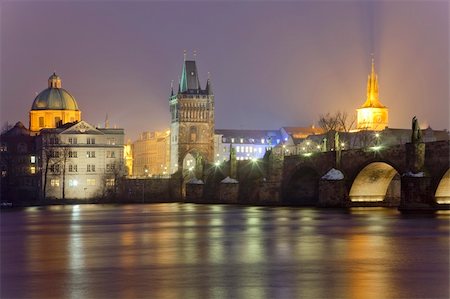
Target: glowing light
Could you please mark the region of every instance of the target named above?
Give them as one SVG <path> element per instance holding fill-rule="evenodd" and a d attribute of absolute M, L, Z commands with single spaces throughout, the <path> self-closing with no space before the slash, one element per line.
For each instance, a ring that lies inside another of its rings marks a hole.
<path fill-rule="evenodd" d="M 310 157 L 312 154 L 313 153 L 304 153 L 303 156 Z"/>
<path fill-rule="evenodd" d="M 220 161 L 216 161 L 215 164 L 216 168 L 217 167 L 221 165 L 221 162 Z"/>
<path fill-rule="evenodd" d="M 380 145 L 375 146 L 371 147 L 372 150 L 377 151 L 381 150 L 382 148 L 382 146 Z"/>

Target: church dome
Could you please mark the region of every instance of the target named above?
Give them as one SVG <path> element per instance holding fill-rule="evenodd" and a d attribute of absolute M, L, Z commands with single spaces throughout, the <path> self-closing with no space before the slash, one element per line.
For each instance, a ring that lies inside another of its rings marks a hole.
<path fill-rule="evenodd" d="M 71 94 L 61 87 L 61 78 L 54 73 L 48 78 L 48 88 L 39 93 L 34 100 L 31 110 L 72 110 L 79 111 L 75 98 Z"/>

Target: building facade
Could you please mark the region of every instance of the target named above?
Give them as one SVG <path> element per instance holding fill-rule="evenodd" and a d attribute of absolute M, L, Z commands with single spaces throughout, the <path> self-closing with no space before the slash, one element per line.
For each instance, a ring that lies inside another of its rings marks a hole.
<path fill-rule="evenodd" d="M 221 130 L 215 130 L 215 163 L 221 163 L 229 160 L 231 148 L 234 148 L 237 160 L 246 160 L 259 159 L 263 158 L 268 148 L 274 147 L 282 142 L 281 135 L 279 130 Z"/>
<path fill-rule="evenodd" d="M 124 129 L 96 128 L 84 121 L 68 123 L 57 128 L 41 130 L 36 143 L 39 156 L 43 197 L 53 199 L 82 199 L 99 198 L 107 195 L 114 191 L 120 177 L 124 175 Z"/>
<path fill-rule="evenodd" d="M 133 176 L 138 177 L 155 177 L 168 176 L 170 164 L 169 165 L 170 157 L 170 133 L 169 129 L 164 131 L 146 132 L 141 133 L 139 139 L 133 143 Z"/>
<path fill-rule="evenodd" d="M 377 131 L 384 130 L 388 125 L 388 108 L 382 104 L 379 100 L 378 79 L 377 75 L 375 72 L 374 59 L 372 58 L 371 72 L 368 77 L 367 88 L 367 97 L 365 103 L 361 107 L 357 109 L 357 130 L 373 130 Z"/>
<path fill-rule="evenodd" d="M 170 136 L 170 174 L 174 173 L 180 170 L 192 169 L 194 167 L 200 167 L 206 163 L 212 163 L 214 160 L 214 126 L 215 122 L 214 113 L 214 97 L 211 84 L 210 79 L 207 80 L 205 89 L 201 89 L 196 63 L 194 60 L 186 60 L 185 58 L 177 94 L 174 93 L 173 88 L 169 98 L 169 102 L 171 117 Z"/>
<path fill-rule="evenodd" d="M 14 204 L 20 201 L 28 201 L 37 199 L 38 195 L 38 164 L 34 139 L 32 134 L 21 122 L 17 122 L 15 126 L 3 133 L 0 138 L 0 163 L 1 179 L 0 183 L 1 189 L 1 201 L 4 202 Z"/>

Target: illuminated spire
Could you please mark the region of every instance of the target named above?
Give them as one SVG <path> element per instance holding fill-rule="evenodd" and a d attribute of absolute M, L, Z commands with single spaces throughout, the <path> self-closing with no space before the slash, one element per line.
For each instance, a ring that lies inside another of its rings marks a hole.
<path fill-rule="evenodd" d="M 372 53 L 371 68 L 371 72 L 368 77 L 367 88 L 367 98 L 365 102 L 362 107 L 362 108 L 367 107 L 375 107 L 380 108 L 384 107 L 379 101 L 378 80 L 377 76 L 375 72 L 375 65 L 373 55 Z"/>

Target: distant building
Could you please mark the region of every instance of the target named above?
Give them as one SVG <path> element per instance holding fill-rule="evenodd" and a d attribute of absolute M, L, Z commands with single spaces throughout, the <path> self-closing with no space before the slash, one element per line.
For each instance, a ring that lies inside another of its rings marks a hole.
<path fill-rule="evenodd" d="M 207 80 L 205 89 L 201 88 L 195 61 L 185 59 L 177 94 L 174 93 L 173 86 L 169 99 L 169 103 L 171 116 L 170 159 L 170 174 L 174 173 L 181 169 L 187 170 L 199 167 L 205 163 L 212 163 L 214 160 L 214 97 L 210 79 Z"/>
<path fill-rule="evenodd" d="M 0 183 L 1 187 L 1 200 L 13 203 L 22 200 L 34 200 L 38 198 L 38 163 L 33 135 L 21 122 L 17 122 L 15 126 L 3 133 L 0 138 L 0 163 L 1 179 Z"/>
<path fill-rule="evenodd" d="M 372 57 L 372 65 L 371 72 L 368 77 L 367 90 L 367 97 L 365 103 L 361 107 L 357 109 L 357 130 L 368 130 L 377 131 L 384 130 L 388 125 L 388 108 L 382 104 L 379 100 L 378 84 L 378 80 L 377 76 L 375 72 L 374 60 Z"/>
<path fill-rule="evenodd" d="M 282 137 L 279 130 L 221 130 L 215 130 L 215 162 L 219 162 L 228 161 L 230 156 L 230 149 L 234 148 L 236 152 L 236 160 L 242 160 L 259 159 L 263 157 L 267 149 L 275 146 L 282 142 Z"/>
<path fill-rule="evenodd" d="M 29 115 L 29 127 L 32 132 L 38 133 L 41 129 L 48 128 L 55 128 L 66 123 L 80 121 L 81 119 L 81 112 L 79 109 L 74 97 L 69 92 L 62 88 L 61 80 L 59 76 L 54 73 L 48 78 L 48 88 L 39 93 L 34 100 Z"/>
<path fill-rule="evenodd" d="M 160 176 L 165 176 L 169 174 L 170 160 L 170 130 L 165 131 L 145 132 L 140 135 L 139 139 L 133 143 L 133 169 L 132 176 L 141 177 L 145 176 L 149 177 Z"/>
<path fill-rule="evenodd" d="M 133 145 L 130 140 L 129 142 L 128 140 L 127 144 L 124 145 L 124 153 L 125 171 L 125 175 L 128 176 L 132 176 L 133 174 Z"/>
<path fill-rule="evenodd" d="M 71 123 L 67 123 L 54 129 L 43 129 L 37 137 L 37 148 L 39 155 L 41 174 L 42 190 L 46 198 L 85 199 L 103 196 L 114 190 L 119 179 L 124 173 L 124 129 L 96 128 L 84 121 Z"/>

